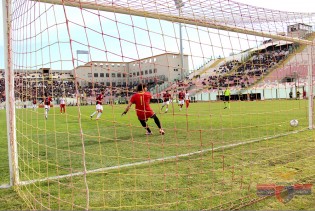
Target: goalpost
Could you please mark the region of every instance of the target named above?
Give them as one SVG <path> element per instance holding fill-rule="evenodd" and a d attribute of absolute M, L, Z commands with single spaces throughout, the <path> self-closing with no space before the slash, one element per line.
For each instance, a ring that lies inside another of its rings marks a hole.
<path fill-rule="evenodd" d="M 291 200 L 276 193 L 276 187 L 292 187 L 297 184 L 311 185 L 315 172 L 312 166 L 314 159 L 313 105 L 314 33 L 314 14 L 286 12 L 254 7 L 229 0 L 201 1 L 163 1 L 47 0 L 4 0 L 3 5 L 5 78 L 1 78 L 5 83 L 5 99 L 8 150 L 9 184 L 0 187 L 14 186 L 30 209 L 237 209 L 265 200 L 267 196 L 276 195 L 280 202 Z M 138 121 L 134 106 L 126 116 L 120 117 L 139 83 L 145 83 L 152 95 L 151 107 L 159 118 L 166 133 L 160 136 L 153 119 L 147 121 L 154 135 L 145 135 L 145 130 Z M 92 114 L 95 110 L 96 98 L 101 92 L 105 93 L 103 101 L 103 112 L 96 121 Z M 172 100 L 165 109 L 161 102 L 166 91 L 170 92 Z M 179 96 L 180 91 L 189 92 L 187 104 L 181 106 Z M 44 112 L 45 99 L 50 96 L 53 100 L 46 118 Z M 64 96 L 67 102 L 65 114 L 59 107 L 59 102 Z M 292 119 L 298 120 L 298 126 L 289 126 Z M 78 52 L 88 55 L 86 60 L 78 57 Z M 31 108 L 34 98 L 39 108 Z"/>
<path fill-rule="evenodd" d="M 11 8 L 10 2 L 3 1 L 2 8 L 3 6 L 3 24 L 4 44 L 5 42 L 4 49 L 4 59 L 6 72 L 5 77 L 5 90 L 6 100 L 6 106 L 7 128 L 8 151 L 10 174 L 10 185 L 15 185 L 19 184 L 18 162 L 17 149 L 16 131 L 15 112 L 15 107 L 14 84 L 14 71 L 11 63 L 12 55 L 11 48 L 12 48 L 10 40 L 11 36 L 10 29 L 11 31 L 11 16 L 10 12 Z"/>

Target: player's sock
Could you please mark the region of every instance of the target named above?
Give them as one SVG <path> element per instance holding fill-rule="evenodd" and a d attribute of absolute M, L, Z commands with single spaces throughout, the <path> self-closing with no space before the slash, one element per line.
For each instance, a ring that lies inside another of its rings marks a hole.
<path fill-rule="evenodd" d="M 90 115 L 91 118 L 98 112 L 96 111 Z"/>
<path fill-rule="evenodd" d="M 151 131 L 147 124 L 145 120 L 139 120 L 141 124 L 147 131 L 146 135 L 152 134 L 151 133 Z"/>
<path fill-rule="evenodd" d="M 169 111 L 168 110 L 168 108 L 166 108 L 165 112 Z"/>
<path fill-rule="evenodd" d="M 96 118 L 97 119 L 99 119 L 101 117 L 102 113 L 103 112 L 99 112 Z"/>
<path fill-rule="evenodd" d="M 151 118 L 153 118 L 155 122 L 159 129 L 161 129 L 161 124 L 157 116 L 155 115 Z"/>

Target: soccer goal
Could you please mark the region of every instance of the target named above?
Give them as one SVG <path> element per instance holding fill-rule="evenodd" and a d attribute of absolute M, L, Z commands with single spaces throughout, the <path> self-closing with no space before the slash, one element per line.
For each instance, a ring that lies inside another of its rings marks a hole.
<path fill-rule="evenodd" d="M 156 1 L 106 0 L 3 0 L 5 67 L 0 74 L 0 111 L 2 118 L 1 146 L 8 146 L 7 156 L 0 159 L 8 163 L 0 183 L 2 188 L 13 186 L 30 209 L 77 210 L 112 209 L 151 210 L 199 210 L 240 209 L 265 200 L 273 196 L 283 203 L 293 199 L 297 204 L 305 202 L 298 197 L 288 198 L 278 192 L 279 188 L 285 192 L 287 187 L 300 188 L 304 200 L 311 200 L 310 189 L 315 172 L 314 163 L 313 99 L 314 67 L 314 14 L 288 12 L 255 7 L 228 0 L 162 0 Z M 133 103 L 128 111 L 128 103 Z"/>

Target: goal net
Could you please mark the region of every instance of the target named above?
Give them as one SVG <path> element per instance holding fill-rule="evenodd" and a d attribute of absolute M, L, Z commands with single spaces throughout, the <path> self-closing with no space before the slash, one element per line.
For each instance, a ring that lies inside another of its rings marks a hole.
<path fill-rule="evenodd" d="M 2 123 L 8 125 L 10 175 L 3 180 L 2 184 L 11 182 L 30 209 L 76 210 L 81 209 L 152 209 L 175 210 L 238 209 L 268 200 L 277 200 L 284 203 L 294 199 L 296 204 L 307 204 L 307 200 L 311 201 L 310 188 L 314 178 L 313 86 L 314 52 L 314 14 L 287 12 L 255 7 L 228 0 L 194 1 L 178 0 L 142 1 L 120 0 L 115 1 L 99 0 L 5 0 L 4 9 L 8 14 L 7 31 L 7 65 L 1 76 L 1 107 L 6 109 L 11 120 Z M 137 114 L 142 113 L 132 105 L 127 114 L 122 116 L 129 102 L 143 105 L 142 98 L 130 98 L 135 95 L 144 96 L 137 88 L 139 84 L 145 84 L 151 95 L 151 107 L 156 116 L 147 115 L 148 121 L 139 121 Z M 304 196 L 291 198 L 284 194 L 291 188 Z M 4 94 L 4 83 L 8 90 Z M 14 102 L 14 107 L 7 106 Z"/>

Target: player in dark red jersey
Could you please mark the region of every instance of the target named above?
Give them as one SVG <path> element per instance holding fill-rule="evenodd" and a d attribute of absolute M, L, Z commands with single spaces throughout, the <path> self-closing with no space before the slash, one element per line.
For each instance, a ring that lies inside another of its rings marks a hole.
<path fill-rule="evenodd" d="M 43 103 L 44 101 L 45 116 L 46 121 L 48 117 L 48 112 L 49 112 L 52 100 L 52 98 L 46 94 L 45 95 Z"/>
<path fill-rule="evenodd" d="M 169 112 L 168 111 L 168 107 L 170 102 L 171 96 L 167 90 L 165 94 L 163 94 L 163 102 L 161 110 L 164 108 L 165 105 L 166 107 L 165 113 Z"/>
<path fill-rule="evenodd" d="M 180 107 L 180 111 L 181 111 L 184 104 L 185 94 L 183 91 L 184 90 L 181 90 L 178 95 L 179 101 L 178 100 L 178 104 Z"/>
<path fill-rule="evenodd" d="M 97 113 L 97 115 L 96 120 L 100 119 L 101 115 L 102 115 L 103 109 L 102 102 L 104 98 L 104 90 L 101 90 L 101 93 L 97 95 L 96 100 L 96 111 L 91 114 L 90 116 L 91 120 L 96 113 Z"/>
<path fill-rule="evenodd" d="M 33 110 L 35 110 L 37 107 L 37 102 L 36 98 L 33 98 L 32 105 Z"/>
<path fill-rule="evenodd" d="M 151 108 L 149 104 L 152 97 L 151 93 L 147 92 L 147 90 L 146 85 L 142 84 L 139 84 L 137 88 L 137 93 L 132 96 L 125 110 L 121 115 L 125 115 L 129 110 L 133 103 L 134 104 L 135 104 L 136 109 L 136 113 L 141 124 L 145 129 L 146 127 L 146 135 L 152 135 L 152 133 L 149 127 L 146 122 L 147 122 L 148 118 L 152 118 L 155 122 L 159 129 L 160 134 L 164 135 L 165 133 L 161 126 L 161 124 L 158 118 L 154 112 Z"/>

